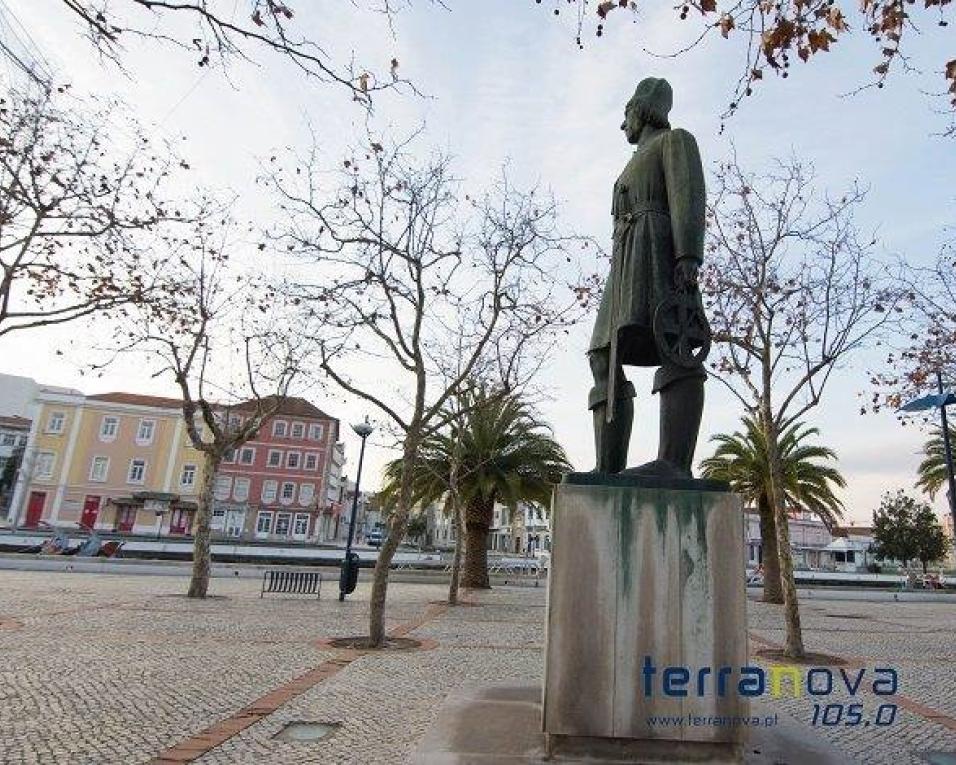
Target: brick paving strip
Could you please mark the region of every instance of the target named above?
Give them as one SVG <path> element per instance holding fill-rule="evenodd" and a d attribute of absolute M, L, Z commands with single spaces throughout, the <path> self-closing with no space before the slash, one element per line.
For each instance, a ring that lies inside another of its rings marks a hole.
<path fill-rule="evenodd" d="M 191 762 L 221 745 L 231 737 L 275 712 L 279 707 L 325 680 L 336 675 L 350 664 L 369 652 L 357 649 L 338 649 L 338 656 L 323 663 L 259 698 L 233 715 L 215 724 L 167 749 L 150 761 L 150 765 L 171 765 Z M 388 631 L 388 637 L 402 637 L 445 613 L 448 609 L 447 605 L 432 603 L 418 619 L 400 624 Z"/>
<path fill-rule="evenodd" d="M 884 697 L 888 703 L 893 703 L 928 721 L 942 726 L 950 730 L 956 731 L 956 718 L 927 706 L 906 696 L 897 694 Z M 748 634 L 751 640 L 772 649 L 783 649 L 782 645 L 766 638 L 750 630 Z M 835 657 L 844 660 L 847 666 L 856 668 L 868 666 L 869 662 L 863 657 Z M 764 659 L 772 663 L 786 663 L 783 661 Z"/>

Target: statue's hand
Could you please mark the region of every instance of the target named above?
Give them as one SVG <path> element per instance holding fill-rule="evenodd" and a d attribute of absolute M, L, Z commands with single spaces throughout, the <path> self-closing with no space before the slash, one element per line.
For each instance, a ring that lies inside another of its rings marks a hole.
<path fill-rule="evenodd" d="M 676 262 L 674 278 L 675 284 L 678 289 L 692 289 L 697 287 L 698 281 L 698 273 L 699 267 L 697 262 L 692 258 L 682 258 Z"/>

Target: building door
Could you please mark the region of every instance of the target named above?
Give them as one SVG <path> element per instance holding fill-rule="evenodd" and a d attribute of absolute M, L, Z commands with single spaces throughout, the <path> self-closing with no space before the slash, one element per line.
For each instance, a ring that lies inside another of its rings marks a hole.
<path fill-rule="evenodd" d="M 244 524 L 244 510 L 229 510 L 226 515 L 226 522 L 225 531 L 228 536 L 233 537 L 240 537 L 242 533 Z"/>
<path fill-rule="evenodd" d="M 116 524 L 116 530 L 122 533 L 128 533 L 132 532 L 135 522 L 137 514 L 137 507 L 123 506 L 117 511 Z"/>
<path fill-rule="evenodd" d="M 297 513 L 294 518 L 293 533 L 293 538 L 300 541 L 304 541 L 307 537 L 309 526 L 309 514 L 299 514 Z"/>
<path fill-rule="evenodd" d="M 190 513 L 182 509 L 175 509 L 172 513 L 170 524 L 170 533 L 183 535 L 187 534 L 190 526 Z"/>
<path fill-rule="evenodd" d="M 29 498 L 25 526 L 30 527 L 36 527 L 41 519 L 46 499 L 46 492 L 31 492 Z"/>
<path fill-rule="evenodd" d="M 102 497 L 89 495 L 85 497 L 80 525 L 89 529 L 94 527 L 100 507 Z"/>

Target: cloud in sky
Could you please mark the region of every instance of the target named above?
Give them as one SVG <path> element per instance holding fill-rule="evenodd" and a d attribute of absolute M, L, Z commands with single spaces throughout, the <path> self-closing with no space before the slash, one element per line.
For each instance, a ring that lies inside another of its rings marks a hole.
<path fill-rule="evenodd" d="M 425 123 L 428 142 L 456 155 L 458 172 L 475 188 L 487 183 L 506 160 L 514 177 L 550 186 L 561 201 L 565 225 L 608 243 L 610 188 L 630 152 L 618 129 L 624 104 L 639 79 L 650 74 L 668 77 L 675 89 L 674 123 L 695 132 L 707 163 L 725 157 L 732 140 L 744 164 L 758 169 L 772 157 L 794 154 L 816 164 L 820 187 L 838 190 L 857 178 L 871 188 L 862 224 L 877 229 L 886 250 L 920 262 L 933 258 L 944 226 L 953 216 L 954 145 L 931 135 L 942 126 L 932 100 L 918 90 L 923 80 L 906 77 L 851 97 L 840 96 L 865 80 L 879 53 L 868 40 L 842 41 L 810 66 L 796 65 L 787 82 L 770 77 L 719 135 L 720 119 L 738 72 L 739 43 L 715 40 L 678 59 L 650 57 L 641 46 L 664 52 L 677 48 L 695 28 L 676 23 L 669 7 L 643 13 L 636 22 L 611 20 L 602 39 L 587 38 L 584 52 L 575 46 L 573 22 L 567 13 L 555 20 L 548 2 L 539 5 L 530 0 L 486 0 L 481 3 L 452 3 L 447 11 L 422 1 L 398 16 L 394 38 L 383 16 L 357 13 L 351 3 L 324 4 L 320 15 L 301 2 L 296 20 L 342 61 L 351 56 L 384 72 L 393 55 L 426 96 L 383 96 L 371 121 L 377 129 L 407 132 Z M 130 80 L 98 63 L 60 0 L 12 0 L 8 4 L 46 54 L 83 92 L 118 93 L 142 119 L 161 132 L 189 137 L 183 148 L 195 165 L 197 182 L 233 190 L 249 218 L 269 217 L 269 203 L 253 183 L 261 161 L 276 148 L 306 144 L 310 125 L 330 162 L 363 130 L 364 117 L 343 91 L 307 83 L 290 67 L 258 52 L 255 65 L 238 63 L 227 77 L 197 68 L 191 58 L 148 44 L 129 45 Z M 872 354 L 843 369 L 823 405 L 809 417 L 840 456 L 850 486 L 845 495 L 849 517 L 866 522 L 882 491 L 912 484 L 922 434 L 913 428 L 901 429 L 892 416 L 858 416 L 857 393 L 865 387 L 864 369 L 878 358 Z M 75 363 L 83 354 L 76 347 L 63 359 L 52 352 L 82 332 L 68 329 L 6 339 L 0 349 L 0 370 L 88 390 L 125 389 L 168 394 L 175 391 L 126 363 L 95 382 L 79 376 Z M 555 351 L 542 380 L 552 396 L 541 407 L 579 470 L 591 468 L 590 419 L 585 402 L 591 382 L 584 356 L 590 327 L 580 327 Z M 633 372 L 639 394 L 631 460 L 649 459 L 657 448 L 656 400 L 649 396 L 650 372 Z M 712 383 L 698 453 L 707 453 L 709 434 L 736 427 L 740 409 Z M 348 421 L 357 421 L 366 412 L 360 404 L 331 392 L 315 394 L 317 402 Z M 944 61 L 947 41 L 930 29 L 918 43 L 927 67 Z M 373 448 L 368 455 L 373 484 L 388 452 Z M 356 464 L 357 440 L 347 435 L 350 464 Z"/>

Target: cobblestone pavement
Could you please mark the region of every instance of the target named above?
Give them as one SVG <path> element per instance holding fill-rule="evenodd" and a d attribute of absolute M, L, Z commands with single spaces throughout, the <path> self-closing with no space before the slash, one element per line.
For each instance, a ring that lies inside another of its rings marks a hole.
<path fill-rule="evenodd" d="M 332 582 L 322 600 L 276 596 L 260 599 L 257 581 L 213 579 L 211 600 L 195 601 L 184 598 L 186 578 L 1 571 L 0 576 L 0 763 L 147 763 L 185 742 L 258 704 L 258 716 L 234 726 L 233 734 L 201 755 L 208 742 L 195 751 L 197 764 L 264 763 L 392 764 L 405 762 L 436 716 L 446 693 L 468 684 L 540 684 L 542 668 L 544 589 L 511 587 L 469 596 L 480 605 L 444 610 L 428 606 L 444 596 L 444 586 L 392 584 L 389 591 L 389 628 L 423 621 L 409 636 L 438 641 L 435 650 L 342 657 L 343 653 L 314 645 L 318 638 L 362 634 L 366 631 L 368 588 L 364 583 L 346 603 L 338 603 Z M 861 702 L 869 719 L 884 700 L 870 692 L 870 670 L 887 665 L 899 671 L 899 713 L 893 725 L 817 728 L 846 753 L 848 762 L 922 765 L 924 750 L 956 751 L 956 603 L 904 603 L 828 602 L 817 599 L 802 608 L 807 649 L 854 659 L 848 672 L 868 671 L 855 699 L 836 691 L 830 698 L 785 698 L 772 702 L 798 720 L 809 723 L 814 703 Z M 784 641 L 779 608 L 751 601 L 748 608 L 753 648 Z M 312 743 L 282 741 L 273 737 L 288 722 L 303 720 L 342 724 L 330 738 Z"/>

